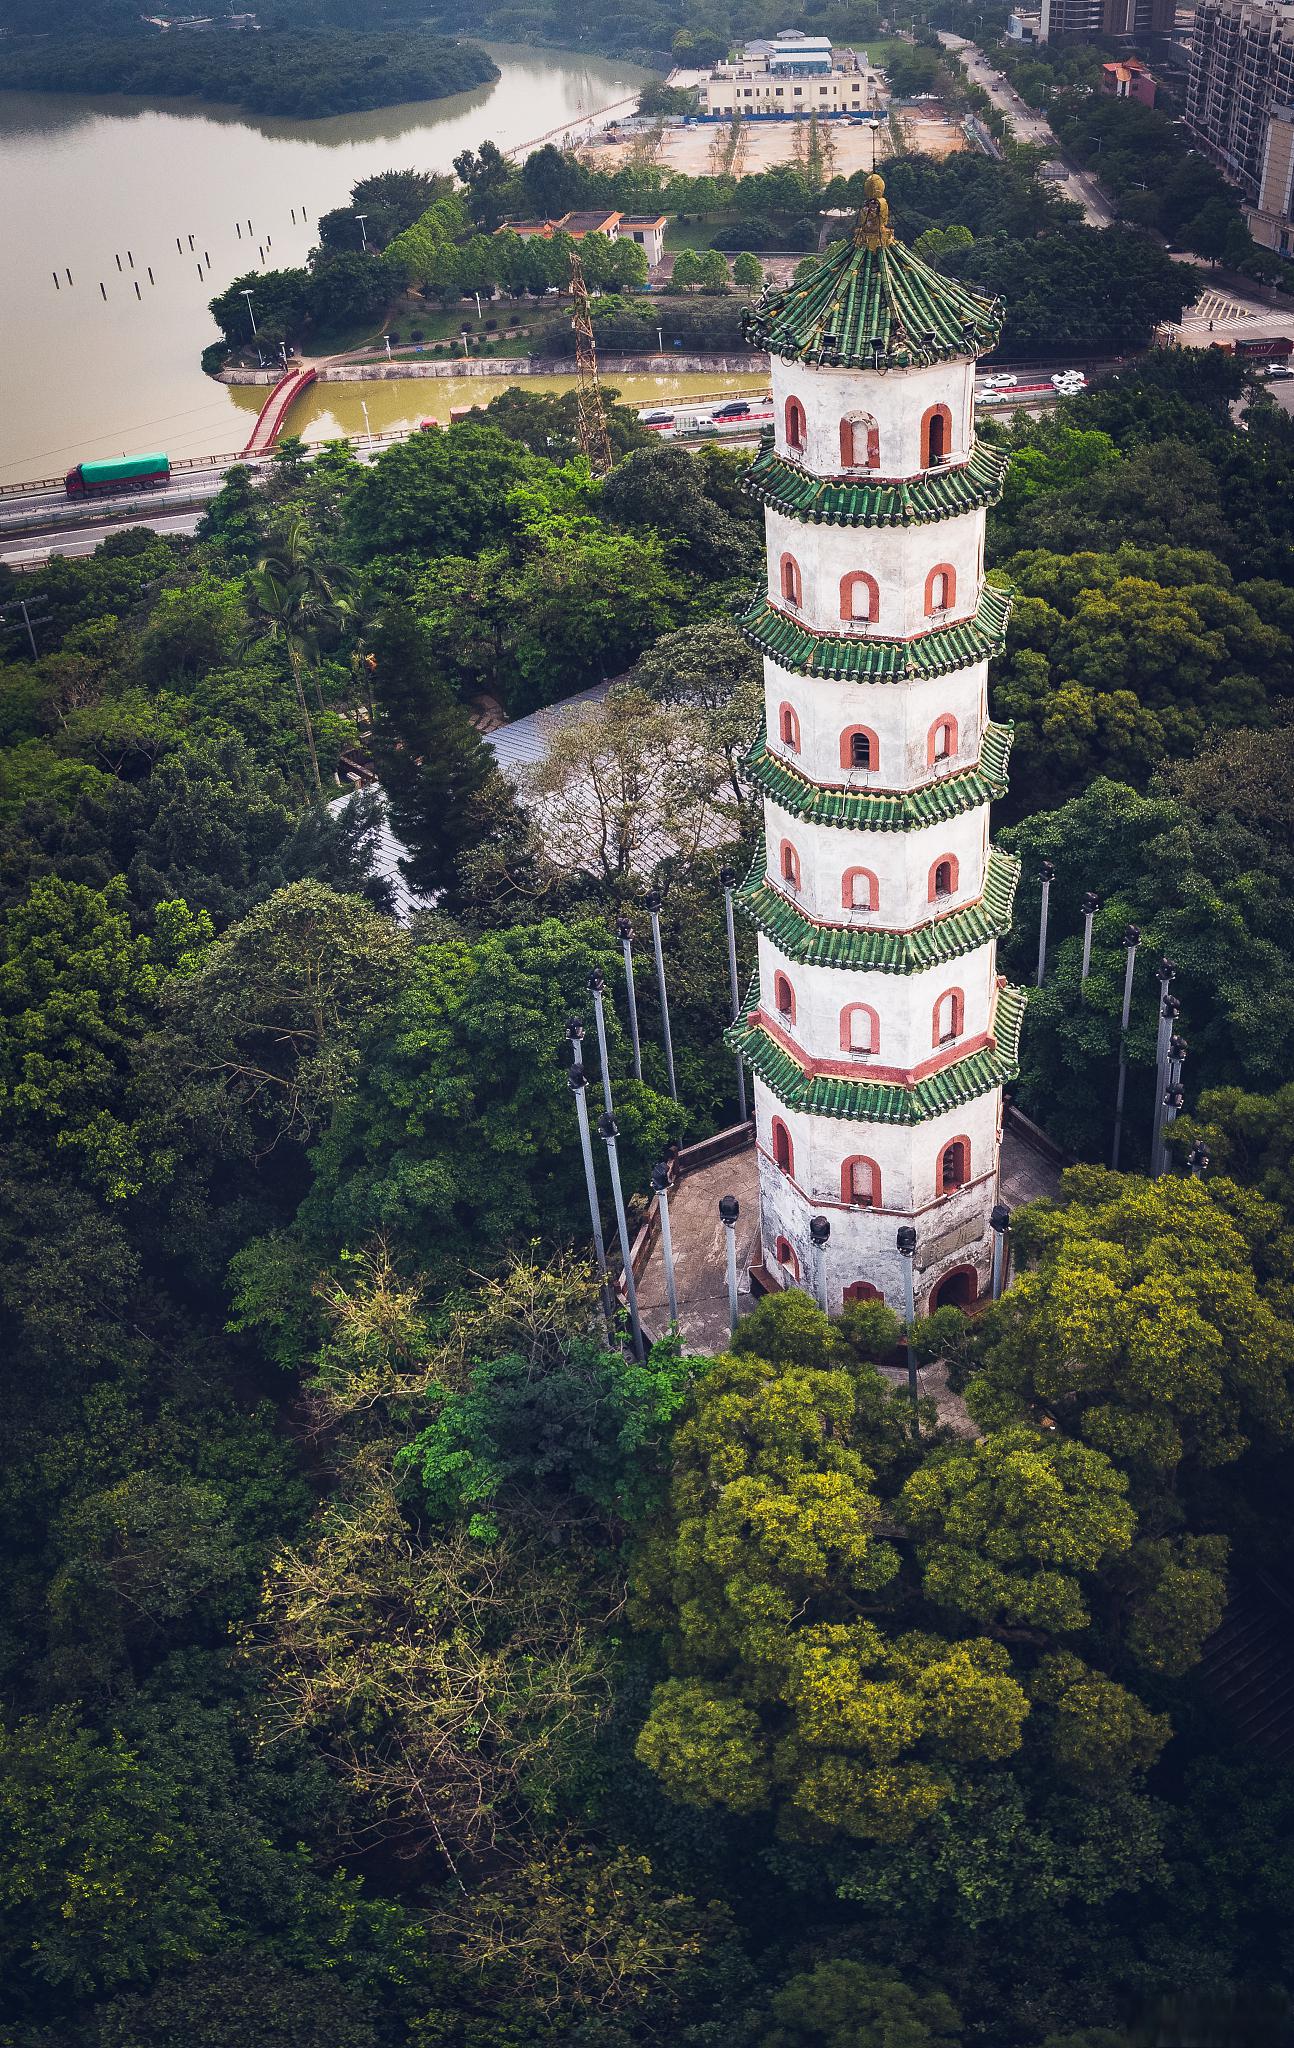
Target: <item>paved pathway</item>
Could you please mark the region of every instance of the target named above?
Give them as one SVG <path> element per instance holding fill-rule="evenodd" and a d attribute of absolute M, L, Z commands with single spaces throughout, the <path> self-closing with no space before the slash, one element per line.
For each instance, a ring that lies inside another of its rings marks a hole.
<path fill-rule="evenodd" d="M 945 31 L 938 36 L 945 49 L 961 63 L 972 83 L 984 89 L 1006 119 L 1016 140 L 1063 160 L 1057 138 L 1044 116 L 1026 104 L 978 47 L 966 39 Z M 1057 188 L 1079 205 L 1088 224 L 1100 228 L 1111 226 L 1114 216 L 1110 203 L 1094 175 L 1065 164 L 1066 176 L 1056 181 Z"/>
<path fill-rule="evenodd" d="M 729 1335 L 725 1234 L 718 1216 L 718 1200 L 724 1194 L 736 1194 L 741 1208 L 737 1237 L 739 1281 L 743 1284 L 758 1250 L 759 1197 L 756 1154 L 753 1145 L 745 1151 L 702 1168 L 681 1180 L 669 1197 L 681 1331 L 688 1349 L 706 1355 L 724 1349 Z M 1028 1201 L 1056 1195 L 1060 1169 L 1015 1129 L 1008 1128 L 1002 1148 L 1001 1197 L 1013 1209 Z M 638 1285 L 640 1309 L 648 1331 L 659 1335 L 667 1327 L 668 1313 L 662 1252 L 657 1241 Z M 921 1389 L 940 1398 L 942 1413 L 946 1387 L 941 1366 L 922 1372 Z M 949 1420 L 960 1428 L 965 1413 L 955 1396 L 946 1396 Z M 753 1304 L 750 1295 L 738 1294 L 741 1314 Z M 905 1374 L 894 1375 L 906 1385 Z"/>

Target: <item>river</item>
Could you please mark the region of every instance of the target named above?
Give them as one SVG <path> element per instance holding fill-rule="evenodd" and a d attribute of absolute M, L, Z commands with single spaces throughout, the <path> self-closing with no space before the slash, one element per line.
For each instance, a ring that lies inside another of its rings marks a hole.
<path fill-rule="evenodd" d="M 357 178 L 387 168 L 451 169 L 453 156 L 489 137 L 506 150 L 626 97 L 649 73 L 627 63 L 521 46 L 489 46 L 502 75 L 491 84 L 441 100 L 313 121 L 259 117 L 185 101 L 0 92 L 0 190 L 4 192 L 3 287 L 0 291 L 0 482 L 57 475 L 78 459 L 161 448 L 174 456 L 224 453 L 245 439 L 248 394 L 214 384 L 199 370 L 200 351 L 218 336 L 206 305 L 236 274 L 258 268 L 300 264 L 313 244 L 318 215 L 344 202 Z M 337 410 L 352 415 L 336 386 Z"/>

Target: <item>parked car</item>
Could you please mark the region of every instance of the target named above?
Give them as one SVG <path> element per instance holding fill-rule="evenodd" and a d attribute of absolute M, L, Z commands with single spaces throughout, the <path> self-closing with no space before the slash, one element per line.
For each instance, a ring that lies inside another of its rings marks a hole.
<path fill-rule="evenodd" d="M 714 420 L 731 419 L 749 416 L 751 409 L 749 401 L 734 400 L 715 408 L 711 416 Z"/>

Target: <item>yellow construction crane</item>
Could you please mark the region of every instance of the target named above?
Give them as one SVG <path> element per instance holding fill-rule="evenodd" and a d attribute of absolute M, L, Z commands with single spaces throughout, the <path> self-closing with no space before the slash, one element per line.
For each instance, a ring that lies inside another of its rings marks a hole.
<path fill-rule="evenodd" d="M 572 322 L 576 344 L 577 402 L 577 438 L 595 476 L 607 475 L 612 465 L 610 441 L 600 389 L 596 352 L 586 284 L 577 251 L 572 249 L 570 260 L 572 303 Z"/>

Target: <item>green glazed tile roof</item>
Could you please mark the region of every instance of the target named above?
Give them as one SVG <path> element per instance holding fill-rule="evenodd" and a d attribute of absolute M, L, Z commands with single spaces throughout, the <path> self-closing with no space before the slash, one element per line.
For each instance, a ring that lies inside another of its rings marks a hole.
<path fill-rule="evenodd" d="M 726 1039 L 786 1107 L 846 1120 L 913 1125 L 953 1109 L 1013 1079 L 1018 1071 L 1019 1036 L 1027 999 L 1025 991 L 1007 986 L 999 990 L 994 1019 L 995 1045 L 973 1052 L 911 1086 L 835 1076 L 809 1076 L 798 1062 L 749 1017 L 758 995 L 756 984 L 741 1017 L 725 1034 Z"/>
<path fill-rule="evenodd" d="M 743 478 L 744 487 L 754 497 L 787 516 L 819 523 L 871 527 L 892 527 L 931 522 L 994 504 L 1000 496 L 1010 459 L 1009 452 L 975 442 L 968 462 L 937 469 L 906 480 L 821 478 L 785 460 L 768 447 L 761 450 Z"/>
<path fill-rule="evenodd" d="M 1002 302 L 985 298 L 952 279 L 943 277 L 892 237 L 887 223 L 880 233 L 867 234 L 867 209 L 854 237 L 820 264 L 801 282 L 767 290 L 742 319 L 747 342 L 789 361 L 857 368 L 908 368 L 985 353 L 998 342 L 1003 320 Z"/>
<path fill-rule="evenodd" d="M 772 605 L 762 593 L 736 614 L 737 627 L 756 648 L 786 670 L 806 675 L 849 681 L 883 682 L 946 674 L 1003 652 L 1012 595 L 985 583 L 974 618 L 934 628 L 909 640 L 889 640 L 865 634 L 843 635 L 817 633 Z"/>
<path fill-rule="evenodd" d="M 956 958 L 1008 933 L 1021 863 L 995 847 L 989 851 L 982 898 L 906 933 L 816 924 L 767 880 L 765 843 L 761 838 L 750 870 L 736 896 L 757 927 L 790 960 L 803 964 L 904 974 L 918 971 Z"/>
<path fill-rule="evenodd" d="M 768 750 L 766 732 L 761 733 L 744 765 L 750 781 L 785 810 L 812 824 L 886 831 L 904 831 L 944 821 L 1003 796 L 1007 788 L 1007 768 L 1014 727 L 991 722 L 985 729 L 978 766 L 904 794 L 873 793 L 819 787 L 794 770 L 781 756 Z"/>

